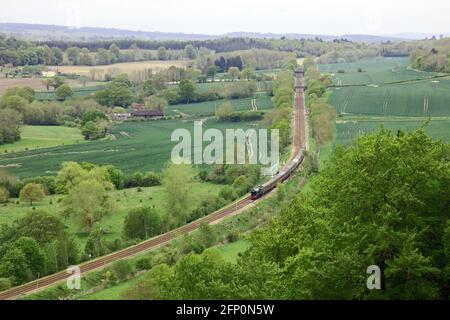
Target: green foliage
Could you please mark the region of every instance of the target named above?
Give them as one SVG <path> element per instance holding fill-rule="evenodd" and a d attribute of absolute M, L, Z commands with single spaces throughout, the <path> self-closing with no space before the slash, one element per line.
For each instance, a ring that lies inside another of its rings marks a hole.
<path fill-rule="evenodd" d="M 108 176 L 108 180 L 113 184 L 116 189 L 123 189 L 125 184 L 125 175 L 122 170 L 112 165 L 107 165 L 109 166 L 105 166 Z"/>
<path fill-rule="evenodd" d="M 10 195 L 8 190 L 4 187 L 0 187 L 0 203 L 3 204 L 7 203 L 9 201 L 9 197 Z"/>
<path fill-rule="evenodd" d="M 116 278 L 119 282 L 126 280 L 133 272 L 133 268 L 131 264 L 128 260 L 120 260 L 115 262 L 111 265 L 111 269 L 114 273 Z"/>
<path fill-rule="evenodd" d="M 133 102 L 133 98 L 132 94 L 128 85 L 122 81 L 118 80 L 119 81 L 114 81 L 108 84 L 105 89 L 97 91 L 95 94 L 95 98 L 98 103 L 102 105 L 111 107 L 118 106 L 125 107 L 129 106 Z"/>
<path fill-rule="evenodd" d="M 0 292 L 3 291 L 7 290 L 7 289 L 11 288 L 12 284 L 10 279 L 8 278 L 0 278 Z"/>
<path fill-rule="evenodd" d="M 85 257 L 90 260 L 91 259 L 105 255 L 110 252 L 109 251 L 109 250 L 103 236 L 103 234 L 101 230 L 95 229 L 97 230 L 93 230 L 89 233 L 89 237 L 85 245 L 84 252 Z"/>
<path fill-rule="evenodd" d="M 355 146 L 346 150 L 338 149 L 331 162 L 311 184 L 311 191 L 298 197 L 268 229 L 255 235 L 252 241 L 254 259 L 260 259 L 283 266 L 286 287 L 281 296 L 290 299 L 346 299 L 380 297 L 395 299 L 415 299 L 438 298 L 442 293 L 447 281 L 440 272 L 449 262 L 442 250 L 444 242 L 442 237 L 448 216 L 448 209 L 445 204 L 445 186 L 448 182 L 448 146 L 431 140 L 422 131 L 396 136 L 389 132 L 382 130 L 375 134 L 361 137 Z M 366 276 L 364 272 L 367 267 L 374 264 L 379 265 L 384 274 L 382 287 L 387 289 L 378 293 L 368 292 L 365 288 Z"/>
<path fill-rule="evenodd" d="M 144 240 L 156 235 L 158 235 L 161 231 L 161 221 L 159 213 L 153 208 L 145 207 L 131 210 L 128 214 L 124 221 L 123 230 L 124 238 L 133 240 L 135 239 Z"/>
<path fill-rule="evenodd" d="M 178 86 L 178 90 L 181 101 L 182 102 L 188 104 L 195 97 L 196 93 L 196 87 L 191 81 L 187 80 L 182 80 Z"/>
<path fill-rule="evenodd" d="M 0 109 L 0 144 L 11 143 L 15 142 L 20 140 L 20 128 L 22 117 L 17 111 L 9 109 Z M 1 101 L 0 104 L 1 106 Z"/>
<path fill-rule="evenodd" d="M 227 121 L 231 115 L 233 113 L 234 109 L 232 104 L 226 101 L 216 109 L 216 117 L 217 117 L 219 121 Z"/>
<path fill-rule="evenodd" d="M 73 91 L 69 85 L 65 84 L 63 84 L 56 89 L 56 96 L 58 100 L 63 101 L 69 98 L 73 97 L 74 92 Z"/>
<path fill-rule="evenodd" d="M 20 192 L 19 197 L 21 201 L 28 201 L 30 202 L 30 206 L 32 206 L 34 202 L 42 200 L 45 196 L 45 192 L 43 186 L 39 184 L 33 183 L 28 183 L 22 188 Z"/>
<path fill-rule="evenodd" d="M 42 246 L 55 240 L 60 239 L 67 237 L 66 227 L 58 217 L 54 216 L 42 211 L 37 210 L 32 212 L 31 212 L 16 221 L 17 229 L 18 233 L 23 236 L 28 237 L 35 239 L 40 246 Z"/>
<path fill-rule="evenodd" d="M 234 189 L 230 186 L 224 186 L 219 193 L 219 197 L 229 201 L 233 201 L 237 199 L 238 197 L 238 195 Z"/>
<path fill-rule="evenodd" d="M 0 261 L 0 276 L 10 278 L 13 285 L 19 285 L 23 283 L 32 279 L 32 277 L 29 271 L 25 254 L 19 249 L 11 249 L 4 255 Z"/>
<path fill-rule="evenodd" d="M 166 197 L 166 212 L 172 222 L 171 223 L 175 225 L 181 225 L 186 223 L 189 212 L 185 211 L 192 201 L 192 188 L 191 188 L 195 175 L 190 165 L 170 163 L 164 170 L 162 174 L 162 184 Z"/>
<path fill-rule="evenodd" d="M 91 121 L 89 121 L 82 127 L 81 132 L 83 136 L 84 136 L 86 140 L 94 140 L 98 139 L 101 135 L 100 134 L 100 130 L 96 123 Z"/>
<path fill-rule="evenodd" d="M 68 195 L 64 199 L 62 203 L 63 212 L 65 216 L 69 216 L 73 218 L 81 231 L 85 230 L 90 231 L 94 224 L 102 220 L 102 218 L 111 212 L 113 207 L 113 205 L 104 182 L 92 178 L 80 181 L 73 187 L 69 191 Z"/>
<path fill-rule="evenodd" d="M 28 86 L 24 86 L 26 87 L 12 87 L 7 89 L 3 95 L 4 97 L 11 96 L 17 96 L 21 97 L 25 99 L 29 102 L 33 102 L 35 93 L 34 89 Z"/>

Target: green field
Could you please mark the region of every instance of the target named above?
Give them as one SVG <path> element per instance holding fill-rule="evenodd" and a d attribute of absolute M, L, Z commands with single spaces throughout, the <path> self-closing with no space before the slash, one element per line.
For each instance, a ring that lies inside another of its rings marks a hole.
<path fill-rule="evenodd" d="M 41 148 L 74 144 L 83 142 L 84 138 L 81 134 L 79 128 L 72 128 L 61 126 L 23 126 L 21 129 L 21 140 L 15 143 L 2 145 L 0 147 L 0 153 L 11 152 L 16 152 Z"/>
<path fill-rule="evenodd" d="M 224 258 L 227 262 L 235 263 L 240 253 L 243 253 L 250 245 L 249 241 L 244 240 L 240 240 L 235 242 L 224 245 L 225 246 L 218 247 L 222 254 Z"/>
<path fill-rule="evenodd" d="M 438 73 L 426 72 L 415 70 L 409 67 L 409 58 L 374 58 L 376 59 L 363 60 L 352 63 L 329 64 L 319 65 L 320 72 L 331 73 L 334 85 L 350 85 L 373 84 L 378 84 L 429 78 L 442 75 Z M 359 68 L 363 72 L 357 72 Z M 346 72 L 342 73 L 339 73 L 341 70 Z"/>
<path fill-rule="evenodd" d="M 236 82 L 225 81 L 217 81 L 213 82 L 199 83 L 196 84 L 197 88 L 198 91 L 203 92 L 207 91 L 211 89 L 216 89 L 225 90 L 230 87 L 234 87 L 232 86 L 237 85 L 241 82 L 240 81 Z M 265 86 L 270 84 L 270 81 L 264 82 L 266 81 L 258 82 L 260 81 L 256 82 L 256 83 L 258 91 L 263 91 L 265 90 Z M 169 88 L 177 88 L 179 84 L 171 84 L 173 85 L 169 85 Z M 243 80 L 241 81 L 245 81 L 247 80 Z"/>
<path fill-rule="evenodd" d="M 335 138 L 333 142 L 321 148 L 320 158 L 321 162 L 328 159 L 333 149 L 338 145 L 350 145 L 359 135 L 377 130 L 382 126 L 395 133 L 400 129 L 407 131 L 412 131 L 421 127 L 427 120 L 432 119 L 425 129 L 432 138 L 450 142 L 450 77 L 444 77 L 429 79 L 439 74 L 416 71 L 408 67 L 410 58 L 377 58 L 375 59 L 359 61 L 355 63 L 320 65 L 320 71 L 332 73 L 333 82 L 344 86 L 329 89 L 328 101 L 335 109 L 339 117 L 337 118 Z M 337 73 L 338 70 L 345 70 L 345 73 Z M 362 68 L 363 72 L 358 72 L 358 68 Z M 405 81 L 399 84 L 391 82 Z"/>
<path fill-rule="evenodd" d="M 212 101 L 199 103 L 181 104 L 169 106 L 164 112 L 168 115 L 186 115 L 199 117 L 202 116 L 210 116 L 215 114 L 216 109 L 220 107 L 225 101 L 220 100 L 218 101 Z M 252 110 L 252 106 L 251 102 L 253 98 L 247 98 L 243 99 L 233 99 L 228 101 L 233 105 L 235 111 L 248 111 Z M 265 94 L 257 94 L 254 99 L 256 99 L 256 104 L 259 110 L 266 110 L 272 107 L 271 97 L 270 97 Z"/>
<path fill-rule="evenodd" d="M 334 106 L 338 114 L 388 115 L 403 116 L 446 116 L 450 115 L 450 79 L 440 79 L 438 80 L 428 80 L 419 82 L 389 85 L 333 88 L 329 103 Z"/>
<path fill-rule="evenodd" d="M 78 88 L 73 88 L 73 92 L 74 92 L 73 98 L 84 98 L 92 95 L 97 91 L 103 88 L 103 86 L 92 86 L 94 87 Z M 44 91 L 42 92 L 35 92 L 35 99 L 38 100 L 56 100 L 56 92 L 54 91 Z"/>
<path fill-rule="evenodd" d="M 409 67 L 409 58 L 376 58 L 350 63 L 320 65 L 320 71 L 331 73 L 333 81 L 336 87 L 330 89 L 331 93 L 328 101 L 336 110 L 338 114 L 385 116 L 450 116 L 450 78 L 446 75 L 415 70 Z M 338 70 L 344 70 L 346 73 L 337 73 Z M 362 72 L 358 72 L 358 68 L 362 68 Z"/>
<path fill-rule="evenodd" d="M 172 131 L 181 128 L 188 129 L 193 136 L 193 120 L 178 120 L 163 120 L 143 122 L 128 122 L 118 125 L 112 129 L 113 139 L 96 141 L 85 143 L 33 150 L 16 153 L 0 154 L 0 167 L 7 168 L 8 172 L 20 177 L 24 177 L 55 174 L 60 168 L 61 163 L 65 161 L 90 162 L 100 164 L 113 164 L 128 173 L 139 171 L 159 171 L 171 157 L 171 150 L 178 142 L 170 142 Z M 242 123 L 220 122 L 210 119 L 203 124 L 203 129 L 216 128 L 220 130 L 240 128 L 244 129 L 251 128 L 258 128 L 260 122 L 248 122 Z"/>
<path fill-rule="evenodd" d="M 115 204 L 115 208 L 111 214 L 104 217 L 99 225 L 104 229 L 109 230 L 106 239 L 113 240 L 122 237 L 122 232 L 123 222 L 130 209 L 142 206 L 154 206 L 160 212 L 164 212 L 164 205 L 165 201 L 164 194 L 162 187 L 150 187 L 148 188 L 142 188 L 140 193 L 137 188 L 121 190 L 111 192 L 111 198 Z M 32 210 L 28 203 L 24 203 L 20 202 L 16 199 L 10 199 L 10 203 L 0 206 L 0 224 L 6 223 L 9 224 Z M 194 199 L 192 205 L 186 210 L 193 210 L 204 200 L 218 194 L 222 186 L 208 183 L 196 183 L 194 186 L 195 192 L 193 192 Z M 51 195 L 33 205 L 38 210 L 42 210 L 57 215 L 61 212 L 61 209 L 58 200 L 64 197 L 64 195 Z M 71 233 L 76 234 L 80 244 L 83 245 L 87 238 L 87 234 L 83 233 L 79 233 L 76 226 L 70 218 L 64 221 Z"/>
<path fill-rule="evenodd" d="M 427 119 L 425 118 L 419 120 L 411 119 L 392 118 L 392 119 L 387 118 L 381 119 L 350 119 L 338 120 L 336 125 L 337 131 L 337 138 L 334 145 L 349 145 L 360 135 L 372 132 L 380 129 L 381 125 L 385 128 L 395 133 L 400 129 L 409 132 L 416 130 L 426 123 Z M 445 119 L 431 119 L 426 128 L 426 132 L 433 138 L 442 140 L 446 142 L 450 142 L 450 118 Z"/>

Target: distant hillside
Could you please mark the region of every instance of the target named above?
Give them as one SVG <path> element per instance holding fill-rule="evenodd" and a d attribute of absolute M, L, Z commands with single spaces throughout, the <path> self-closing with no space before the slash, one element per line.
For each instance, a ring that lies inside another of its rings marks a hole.
<path fill-rule="evenodd" d="M 218 36 L 214 36 L 193 34 L 175 33 L 155 32 L 137 31 L 109 28 L 84 27 L 78 28 L 62 26 L 33 24 L 9 23 L 0 23 L 0 33 L 11 34 L 25 39 L 38 41 L 47 40 L 99 40 L 122 39 L 153 40 L 163 41 L 166 40 L 205 40 L 218 38 Z"/>
<path fill-rule="evenodd" d="M 228 33 L 224 36 L 233 37 L 239 37 L 264 38 L 278 38 L 285 37 L 288 39 L 314 39 L 319 38 L 325 41 L 332 41 L 336 39 L 340 39 L 344 38 L 351 41 L 357 42 L 379 43 L 388 41 L 395 42 L 409 40 L 409 38 L 386 36 L 362 35 L 357 35 L 353 34 L 339 36 L 331 35 L 310 34 L 290 33 L 285 34 L 265 33 L 238 32 L 237 32 L 231 32 L 233 33 Z"/>
<path fill-rule="evenodd" d="M 78 28 L 63 26 L 32 24 L 14 23 L 0 23 L 0 33 L 11 35 L 30 40 L 38 41 L 53 40 L 60 40 L 67 41 L 71 40 L 78 41 L 106 40 L 121 39 L 152 40 L 164 41 L 171 40 L 185 41 L 204 40 L 211 40 L 225 37 L 236 38 L 246 37 L 258 39 L 269 38 L 278 38 L 285 37 L 288 39 L 312 39 L 319 38 L 325 41 L 330 41 L 343 38 L 356 42 L 365 42 L 376 43 L 389 41 L 394 42 L 411 39 L 415 39 L 415 37 L 359 35 L 344 35 L 340 36 L 330 35 L 291 33 L 284 34 L 272 33 L 240 32 L 233 32 L 221 35 L 191 34 L 179 33 L 159 32 L 137 31 L 109 28 L 84 27 Z"/>

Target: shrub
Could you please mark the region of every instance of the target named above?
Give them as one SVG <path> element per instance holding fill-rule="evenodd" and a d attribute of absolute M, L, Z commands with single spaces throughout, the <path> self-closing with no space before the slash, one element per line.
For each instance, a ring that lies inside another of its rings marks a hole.
<path fill-rule="evenodd" d="M 157 186 L 161 185 L 161 180 L 160 176 L 153 172 L 148 172 L 143 179 L 142 183 L 144 184 L 141 186 L 148 187 Z"/>
<path fill-rule="evenodd" d="M 125 219 L 123 229 L 123 234 L 124 238 L 129 240 L 136 239 L 143 240 L 158 234 L 161 232 L 161 219 L 159 214 L 154 208 L 144 207 L 131 210 Z"/>
<path fill-rule="evenodd" d="M 208 171 L 204 170 L 201 170 L 199 173 L 199 177 L 201 181 L 207 181 L 208 177 Z"/>
<path fill-rule="evenodd" d="M 111 269 L 114 274 L 116 278 L 119 282 L 122 281 L 126 280 L 133 272 L 133 268 L 131 264 L 128 260 L 120 260 L 115 262 L 111 265 Z"/>
<path fill-rule="evenodd" d="M 238 198 L 238 196 L 236 192 L 233 188 L 229 186 L 224 186 L 219 193 L 219 197 L 229 201 L 233 201 Z"/>
<path fill-rule="evenodd" d="M 7 289 L 11 288 L 12 284 L 10 279 L 8 278 L 0 278 L 0 292 L 3 291 L 7 290 Z"/>
<path fill-rule="evenodd" d="M 144 270 L 149 270 L 152 266 L 152 261 L 150 257 L 146 256 L 147 257 L 141 257 L 136 260 L 135 265 L 136 269 L 139 270 L 143 271 Z"/>
<path fill-rule="evenodd" d="M 6 188 L 2 187 L 0 187 L 0 203 L 2 203 L 3 204 L 8 202 L 9 200 L 9 192 Z"/>

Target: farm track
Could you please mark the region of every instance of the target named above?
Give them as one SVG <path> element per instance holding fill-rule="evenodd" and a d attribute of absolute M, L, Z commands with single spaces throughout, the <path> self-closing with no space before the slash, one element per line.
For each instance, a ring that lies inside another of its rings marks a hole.
<path fill-rule="evenodd" d="M 79 265 L 80 269 L 82 275 L 98 269 L 103 268 L 118 260 L 132 257 L 167 244 L 174 239 L 194 231 L 203 223 L 214 223 L 234 214 L 256 202 L 259 202 L 263 197 L 258 200 L 253 201 L 247 196 L 224 208 L 181 227 L 135 245 L 91 261 Z M 296 89 L 294 119 L 293 150 L 293 156 L 287 166 L 291 165 L 295 156 L 302 152 L 302 149 L 307 147 L 306 122 L 306 112 L 304 106 L 304 99 L 302 83 L 302 76 L 296 73 Z M 36 292 L 65 280 L 70 276 L 66 271 L 62 271 L 41 279 L 30 282 L 18 287 L 12 288 L 6 291 L 0 292 L 0 300 L 14 299 L 18 297 Z M 295 163 L 297 168 L 302 163 Z"/>

